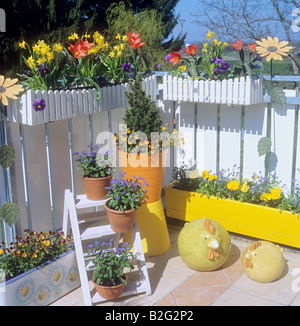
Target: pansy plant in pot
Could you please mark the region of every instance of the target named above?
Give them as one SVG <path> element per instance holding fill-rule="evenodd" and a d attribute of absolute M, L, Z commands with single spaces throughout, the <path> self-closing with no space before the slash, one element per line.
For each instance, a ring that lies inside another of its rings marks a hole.
<path fill-rule="evenodd" d="M 106 188 L 107 190 L 107 197 L 111 198 L 105 203 L 105 207 L 110 224 L 113 231 L 120 233 L 125 233 L 130 231 L 133 227 L 136 220 L 137 214 L 137 210 L 141 205 L 144 201 L 147 191 L 146 187 L 148 186 L 147 182 L 145 181 L 143 177 L 138 177 L 134 176 L 129 180 L 125 180 L 125 173 L 123 172 L 119 178 L 112 178 L 111 186 Z"/>
<path fill-rule="evenodd" d="M 109 152 L 101 153 L 98 145 L 95 145 L 95 151 L 91 145 L 87 145 L 91 149 L 90 154 L 83 150 L 81 155 L 77 152 L 73 154 L 76 157 L 75 160 L 78 164 L 78 170 L 82 170 L 81 175 L 82 175 L 87 197 L 87 199 L 95 201 L 100 200 L 106 200 L 106 187 L 109 186 L 112 179 L 112 171 L 113 173 L 112 161 L 113 159 Z"/>
<path fill-rule="evenodd" d="M 130 271 L 134 269 L 131 263 L 133 258 L 133 253 L 127 242 L 123 243 L 117 250 L 113 246 L 113 238 L 108 243 L 96 241 L 95 244 L 88 245 L 88 255 L 93 258 L 91 261 L 95 268 L 93 273 L 93 277 L 92 281 L 96 290 L 100 296 L 106 299 L 112 299 L 116 298 L 122 294 L 127 284 L 127 278 L 124 271 L 127 267 Z"/>

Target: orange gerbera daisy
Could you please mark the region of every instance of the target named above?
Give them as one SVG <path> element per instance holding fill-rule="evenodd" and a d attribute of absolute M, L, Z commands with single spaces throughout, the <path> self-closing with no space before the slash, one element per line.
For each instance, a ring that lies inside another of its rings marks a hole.
<path fill-rule="evenodd" d="M 272 59 L 279 60 L 283 60 L 282 56 L 287 56 L 289 51 L 293 48 L 291 46 L 287 46 L 289 42 L 285 41 L 281 41 L 280 43 L 278 37 L 275 37 L 273 40 L 269 35 L 267 39 L 262 38 L 262 40 L 260 41 L 255 41 L 258 46 L 256 46 L 256 50 L 258 54 L 262 57 L 266 57 L 266 60 L 269 61 Z"/>
<path fill-rule="evenodd" d="M 2 101 L 3 105 L 8 105 L 8 101 L 7 98 L 16 99 L 17 99 L 16 95 L 17 95 L 24 90 L 23 86 L 19 85 L 13 85 L 19 80 L 16 78 L 14 79 L 6 78 L 6 80 L 4 76 L 0 75 L 0 101 L 1 103 Z"/>

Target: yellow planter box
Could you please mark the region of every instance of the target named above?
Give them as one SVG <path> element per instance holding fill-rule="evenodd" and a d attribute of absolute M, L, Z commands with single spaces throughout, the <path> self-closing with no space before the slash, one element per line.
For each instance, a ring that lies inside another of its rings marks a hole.
<path fill-rule="evenodd" d="M 241 234 L 282 244 L 295 247 L 300 248 L 300 221 L 298 216 L 288 211 L 280 211 L 276 209 L 252 204 L 244 203 L 228 199 L 218 199 L 212 195 L 208 199 L 206 195 L 176 189 L 172 188 L 172 184 L 165 187 L 166 211 L 166 216 L 182 220 L 189 221 L 200 218 L 207 218 L 215 220 L 224 226 L 227 231 Z"/>

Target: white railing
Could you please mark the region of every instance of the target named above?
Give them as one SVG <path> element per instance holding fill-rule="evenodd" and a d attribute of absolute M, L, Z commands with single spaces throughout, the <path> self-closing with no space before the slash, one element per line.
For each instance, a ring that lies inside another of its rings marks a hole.
<path fill-rule="evenodd" d="M 16 226 L 17 234 L 27 227 L 41 232 L 50 229 L 60 229 L 62 225 L 64 190 L 69 189 L 76 194 L 85 193 L 81 176 L 73 159 L 73 153 L 87 149 L 87 145 L 96 143 L 98 135 L 102 132 L 110 131 L 114 133 L 119 131 L 119 126 L 122 122 L 127 105 L 123 96 L 126 87 L 116 87 L 106 91 L 108 97 L 102 93 L 102 101 L 96 102 L 94 90 L 81 91 L 82 96 L 76 91 L 71 103 L 61 100 L 65 95 L 60 95 L 60 100 L 51 92 L 43 95 L 48 97 L 49 111 L 28 114 L 31 100 L 41 94 L 29 92 L 26 102 L 26 115 L 22 110 L 22 101 L 10 101 L 5 120 L 7 128 L 7 142 L 15 147 L 16 155 L 15 162 L 9 170 L 12 188 L 12 200 L 19 205 L 21 214 L 20 219 Z M 235 165 L 239 167 L 244 177 L 249 177 L 254 173 L 264 172 L 265 155 L 260 157 L 257 150 L 258 141 L 266 135 L 268 105 L 259 96 L 255 105 L 238 104 L 234 106 L 220 103 L 206 103 L 191 101 L 180 100 L 176 97 L 166 97 L 166 83 L 157 84 L 157 77 L 151 77 L 144 82 L 145 91 L 155 100 L 164 124 L 168 123 L 182 133 L 185 138 L 185 144 L 181 155 L 181 150 L 170 151 L 171 163 L 165 170 L 164 186 L 171 181 L 172 168 L 179 165 L 182 161 L 196 163 L 199 170 L 232 169 Z M 299 105 L 289 104 L 284 106 L 272 105 L 271 112 L 271 135 L 272 143 L 270 165 L 271 172 L 276 172 L 279 178 L 290 188 L 292 177 L 300 179 L 300 172 L 296 169 L 300 167 L 300 133 L 298 119 Z M 295 91 L 290 91 L 288 95 L 291 103 L 298 103 L 295 96 Z M 0 196 L 4 190 L 0 186 Z M 121 171 L 117 169 L 116 176 Z"/>

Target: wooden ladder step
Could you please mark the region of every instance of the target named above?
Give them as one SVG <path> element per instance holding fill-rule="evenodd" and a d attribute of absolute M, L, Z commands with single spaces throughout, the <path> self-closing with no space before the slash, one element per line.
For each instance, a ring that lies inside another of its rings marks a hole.
<path fill-rule="evenodd" d="M 81 240 L 87 240 L 99 238 L 103 236 L 111 235 L 115 235 L 117 233 L 111 229 L 110 225 L 103 225 L 101 226 L 91 227 L 86 229 L 81 235 Z"/>

